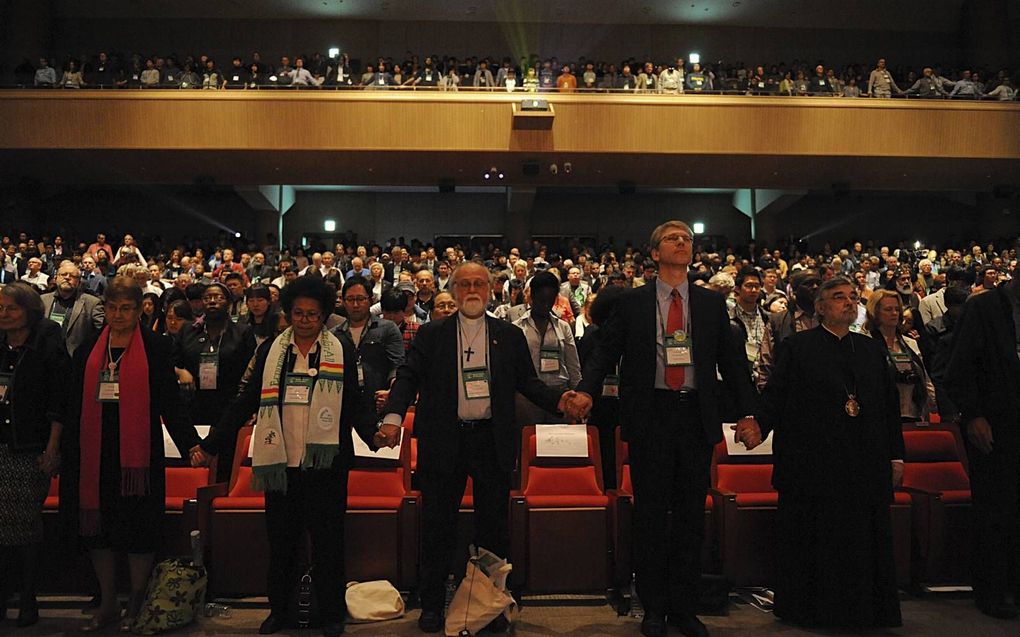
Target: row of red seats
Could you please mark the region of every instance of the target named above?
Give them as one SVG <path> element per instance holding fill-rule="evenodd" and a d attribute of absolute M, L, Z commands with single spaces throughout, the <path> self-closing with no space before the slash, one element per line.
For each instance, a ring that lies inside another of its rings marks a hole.
<path fill-rule="evenodd" d="M 534 591 L 560 592 L 623 589 L 629 584 L 632 570 L 630 557 L 632 494 L 627 445 L 617 438 L 617 490 L 604 490 L 597 429 L 587 427 L 588 458 L 546 458 L 537 455 L 535 427 L 526 427 L 523 433 L 519 489 L 512 492 L 510 514 L 514 586 Z M 970 488 L 954 434 L 947 430 L 905 431 L 907 455 L 903 488 L 896 492 L 892 509 L 898 576 L 900 585 L 967 581 Z M 168 554 L 188 554 L 188 531 L 199 527 L 207 539 L 211 589 L 218 595 L 264 595 L 267 547 L 263 494 L 251 490 L 249 450 L 251 427 L 240 431 L 230 483 L 209 485 L 209 470 L 168 466 L 166 544 Z M 412 487 L 417 441 L 406 435 L 396 460 L 359 457 L 349 476 L 348 516 L 345 528 L 348 580 L 388 579 L 402 589 L 415 587 L 420 549 L 419 495 Z M 771 486 L 771 456 L 728 456 L 724 442 L 717 447 L 713 464 L 713 486 L 705 501 L 706 540 L 702 563 L 706 572 L 722 573 L 736 586 L 769 585 L 774 579 L 774 553 L 760 548 L 772 541 L 778 496 Z M 463 498 L 459 540 L 465 550 L 471 539 L 472 490 L 470 480 Z M 56 511 L 57 480 L 45 507 Z M 409 434 L 414 429 L 412 411 L 404 422 Z"/>

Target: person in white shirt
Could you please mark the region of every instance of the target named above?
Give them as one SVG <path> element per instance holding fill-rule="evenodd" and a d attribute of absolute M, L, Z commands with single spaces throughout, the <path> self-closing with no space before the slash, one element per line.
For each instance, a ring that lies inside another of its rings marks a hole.
<path fill-rule="evenodd" d="M 126 234 L 124 238 L 124 245 L 115 253 L 115 257 L 113 263 L 114 266 L 119 266 L 125 263 L 123 257 L 127 254 L 131 253 L 135 255 L 138 263 L 144 264 L 146 261 L 144 257 L 134 240 L 132 235 Z"/>
<path fill-rule="evenodd" d="M 28 259 L 28 269 L 21 279 L 26 282 L 42 290 L 46 288 L 49 280 L 49 276 L 41 271 L 43 263 L 41 259 L 37 257 L 32 257 Z"/>
<path fill-rule="evenodd" d="M 305 61 L 303 57 L 298 57 L 295 61 L 295 67 L 292 73 L 292 84 L 296 86 L 308 86 L 316 84 L 315 80 L 311 73 L 304 65 Z"/>

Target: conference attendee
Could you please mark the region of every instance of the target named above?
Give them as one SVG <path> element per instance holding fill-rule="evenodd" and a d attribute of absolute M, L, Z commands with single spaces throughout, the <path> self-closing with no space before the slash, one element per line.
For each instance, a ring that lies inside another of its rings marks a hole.
<path fill-rule="evenodd" d="M 425 313 L 426 317 L 431 318 L 433 313 L 436 294 L 434 276 L 430 270 L 426 269 L 421 269 L 415 275 L 414 284 L 417 290 L 415 303 L 418 308 Z"/>
<path fill-rule="evenodd" d="M 431 320 L 436 320 L 456 314 L 459 308 L 457 301 L 451 293 L 447 291 L 443 291 L 436 294 L 434 298 L 433 310 L 431 316 Z"/>
<path fill-rule="evenodd" d="M 39 257 L 34 256 L 27 259 L 27 270 L 20 280 L 33 286 L 40 293 L 46 290 L 49 282 L 49 277 L 46 273 L 42 272 L 43 262 Z"/>
<path fill-rule="evenodd" d="M 820 277 L 812 270 L 802 270 L 793 275 L 791 282 L 794 294 L 792 307 L 788 305 L 787 309 L 771 315 L 762 338 L 758 360 L 755 366 L 757 389 L 761 390 L 767 382 L 774 362 L 775 350 L 782 341 L 796 333 L 814 328 L 818 325 L 814 303 L 816 292 L 822 281 Z"/>
<path fill-rule="evenodd" d="M 43 538 L 42 508 L 50 486 L 51 478 L 60 468 L 62 431 L 66 422 L 66 392 L 53 390 L 68 386 L 70 379 L 70 360 L 64 345 L 59 326 L 45 317 L 43 304 L 37 292 L 27 283 L 13 282 L 0 288 L 0 623 L 7 617 L 7 603 L 19 570 L 21 574 L 21 590 L 17 625 L 22 628 L 35 624 L 39 618 L 36 594 Z"/>
<path fill-rule="evenodd" d="M 282 291 L 281 303 L 291 325 L 273 340 L 263 343 L 257 352 L 252 381 L 228 406 L 210 434 L 190 455 L 193 464 L 200 465 L 234 447 L 238 429 L 256 415 L 252 461 L 253 487 L 265 491 L 265 519 L 270 551 L 267 577 L 270 613 L 259 628 L 259 634 L 275 634 L 288 623 L 287 610 L 299 576 L 296 554 L 306 532 L 311 534 L 314 580 L 324 636 L 333 637 L 343 632 L 346 607 L 344 596 L 344 519 L 347 501 L 347 474 L 353 459 L 352 428 L 373 450 L 376 418 L 371 394 L 358 390 L 354 352 L 324 329 L 324 320 L 333 307 L 334 291 L 319 277 L 301 277 Z"/>
<path fill-rule="evenodd" d="M 902 334 L 900 329 L 903 324 L 903 305 L 898 295 L 888 290 L 879 290 L 874 292 L 867 304 L 867 321 L 864 329 L 885 346 L 889 371 L 897 387 L 901 418 L 908 423 L 925 420 L 935 407 L 935 391 L 917 341 L 909 336 Z"/>
<path fill-rule="evenodd" d="M 129 263 L 145 264 L 146 260 L 137 245 L 132 235 L 125 234 L 123 244 L 120 249 L 115 252 L 116 257 L 112 263 L 114 267 Z M 133 254 L 133 259 L 129 260 L 125 258 Z"/>
<path fill-rule="evenodd" d="M 870 72 L 866 94 L 876 98 L 890 98 L 893 91 L 900 93 L 902 92 L 896 84 L 891 74 L 886 67 L 886 59 L 880 58 L 877 62 L 877 67 Z"/>
<path fill-rule="evenodd" d="M 850 280 L 837 276 L 822 284 L 814 301 L 820 326 L 791 335 L 778 346 L 775 365 L 762 395 L 759 414 L 763 435 L 775 430 L 773 485 L 779 493 L 776 534 L 777 572 L 775 591 L 775 616 L 801 626 L 869 629 L 902 625 L 894 566 L 890 507 L 893 488 L 902 478 L 904 449 L 897 392 L 887 368 L 886 353 L 880 342 L 849 330 L 857 315 L 858 295 Z"/>
<path fill-rule="evenodd" d="M 144 292 L 142 300 L 142 312 L 140 318 L 140 322 L 143 329 L 156 334 L 163 334 L 165 331 L 165 320 L 159 295 L 149 292 Z"/>
<path fill-rule="evenodd" d="M 569 410 L 575 418 L 591 407 L 591 397 L 602 395 L 605 379 L 619 369 L 620 435 L 628 441 L 634 491 L 634 562 L 637 592 L 646 611 L 640 630 L 648 637 L 661 637 L 667 634 L 667 621 L 689 637 L 709 634 L 696 615 L 700 577 L 700 554 L 704 531 L 704 501 L 709 484 L 712 447 L 721 440 L 722 428 L 719 407 L 723 393 L 716 372 L 720 374 L 741 417 L 736 426 L 736 437 L 750 448 L 762 442 L 754 416 L 754 391 L 745 361 L 731 332 L 724 297 L 690 283 L 687 273 L 692 261 L 693 232 L 683 221 L 668 221 L 655 228 L 650 237 L 651 255 L 660 268 L 655 283 L 632 289 L 621 296 L 603 328 L 604 333 L 584 368 L 583 376 Z"/>
<path fill-rule="evenodd" d="M 1020 434 L 1017 417 L 1020 411 L 1020 278 L 1016 273 L 1009 283 L 969 298 L 954 331 L 952 353 L 943 383 L 961 415 L 960 422 L 968 457 L 974 513 L 971 549 L 975 602 L 983 614 L 1002 619 L 1014 618 L 1018 615 L 1020 572 L 1020 507 L 1017 503 L 1020 492 Z M 1006 597 L 1012 592 L 1012 604 Z"/>
<path fill-rule="evenodd" d="M 187 372 L 183 377 L 182 386 L 191 393 L 191 420 L 196 424 L 215 425 L 220 419 L 227 405 L 236 396 L 240 379 L 255 350 L 255 338 L 246 326 L 232 322 L 227 313 L 227 306 L 231 291 L 222 283 L 213 283 L 201 289 L 200 302 L 203 312 L 201 319 L 182 329 L 174 340 L 174 366 Z M 217 480 L 229 481 L 233 447 L 228 447 L 219 457 Z"/>
<path fill-rule="evenodd" d="M 741 348 L 744 352 L 753 381 L 757 382 L 756 364 L 760 355 L 761 345 L 765 335 L 765 329 L 768 323 L 768 316 L 758 303 L 761 291 L 761 273 L 749 266 L 738 272 L 734 280 L 734 303 L 729 309 L 731 320 L 736 328 L 742 344 Z"/>
<path fill-rule="evenodd" d="M 101 301 L 96 297 L 83 291 L 81 284 L 81 272 L 71 261 L 64 261 L 58 269 L 56 275 L 56 287 L 53 292 L 42 295 L 45 316 L 60 325 L 69 355 L 73 355 L 78 346 L 94 337 L 104 325 L 105 317 Z"/>
<path fill-rule="evenodd" d="M 120 628 L 128 628 L 141 608 L 156 552 L 160 551 L 160 530 L 165 512 L 165 476 L 162 428 L 164 424 L 183 457 L 198 441 L 198 436 L 180 408 L 170 340 L 140 328 L 142 293 L 137 280 L 123 276 L 112 279 L 103 298 L 107 327 L 75 351 L 70 396 L 65 468 L 61 471 L 60 506 L 88 549 L 100 590 L 101 604 L 81 630 L 95 632 L 122 618 L 117 595 L 117 569 L 115 553 L 126 553 L 130 580 L 130 600 Z"/>
<path fill-rule="evenodd" d="M 248 311 L 243 320 L 250 330 L 255 340 L 257 346 L 272 337 L 277 335 L 277 326 L 273 324 L 271 309 L 273 305 L 269 289 L 263 285 L 254 285 L 244 290 L 244 297 Z"/>
<path fill-rule="evenodd" d="M 416 319 L 414 315 L 414 295 L 396 288 L 391 288 L 384 293 L 380 302 L 382 318 L 395 324 L 401 334 L 405 352 L 409 351 L 414 338 L 421 324 Z"/>
<path fill-rule="evenodd" d="M 331 331 L 353 353 L 356 364 L 356 382 L 359 389 L 373 395 L 378 391 L 389 389 L 398 368 L 404 361 L 405 352 L 401 332 L 393 322 L 377 316 L 372 316 L 370 311 L 371 301 L 369 289 L 370 283 L 360 277 L 351 277 L 340 291 L 348 320 Z"/>
<path fill-rule="evenodd" d="M 592 292 L 590 284 L 582 279 L 581 269 L 575 266 L 569 268 L 567 272 L 567 281 L 560 286 L 560 295 L 572 300 L 572 307 L 575 303 L 578 308 L 583 308 L 586 303 L 588 297 Z"/>
<path fill-rule="evenodd" d="M 559 293 L 559 280 L 549 272 L 538 272 L 529 283 L 531 294 L 531 308 L 512 323 L 524 332 L 532 362 L 540 380 L 549 387 L 559 393 L 575 388 L 580 380 L 581 372 L 577 349 L 571 326 L 553 313 L 553 305 Z M 544 410 L 518 394 L 516 407 L 518 423 L 522 425 L 557 422 L 561 418 L 557 415 Z"/>
<path fill-rule="evenodd" d="M 442 630 L 446 580 L 456 539 L 457 513 L 469 475 L 473 481 L 475 511 L 474 544 L 508 558 L 509 542 L 508 516 L 511 473 L 516 467 L 519 431 L 515 425 L 514 391 L 519 391 L 547 411 L 560 411 L 561 395 L 543 384 L 537 377 L 521 330 L 484 314 L 490 286 L 489 273 L 482 264 L 467 261 L 456 269 L 451 281 L 460 311 L 456 314 L 421 326 L 405 362 L 399 369 L 386 406 L 380 433 L 391 447 L 398 442 L 404 413 L 416 399 L 415 434 L 419 441 L 418 470 L 422 495 L 422 564 L 420 584 L 422 611 L 417 624 L 425 633 Z"/>
<path fill-rule="evenodd" d="M 171 337 L 175 336 L 183 329 L 191 325 L 194 320 L 194 315 L 192 311 L 190 303 L 185 299 L 178 299 L 171 302 L 166 306 L 165 315 L 166 334 Z"/>

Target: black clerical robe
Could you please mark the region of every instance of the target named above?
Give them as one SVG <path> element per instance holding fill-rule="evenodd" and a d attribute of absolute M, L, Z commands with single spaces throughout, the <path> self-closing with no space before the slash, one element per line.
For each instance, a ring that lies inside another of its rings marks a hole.
<path fill-rule="evenodd" d="M 778 617 L 803 625 L 855 627 L 898 626 L 901 621 L 895 578 L 890 509 L 892 495 L 891 460 L 903 458 L 903 442 L 896 389 L 886 369 L 885 356 L 878 341 L 851 332 L 840 339 L 822 326 L 790 336 L 778 348 L 775 369 L 763 393 L 758 419 L 765 433 L 775 429 L 773 486 L 779 491 L 777 542 L 778 571 L 775 612 Z M 847 404 L 852 398 L 860 410 L 855 417 Z"/>

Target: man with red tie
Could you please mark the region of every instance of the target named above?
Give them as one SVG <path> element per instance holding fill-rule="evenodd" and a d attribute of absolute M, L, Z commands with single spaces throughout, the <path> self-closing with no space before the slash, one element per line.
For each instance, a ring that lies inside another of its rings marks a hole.
<path fill-rule="evenodd" d="M 750 449 L 761 443 L 761 431 L 753 416 L 755 396 L 743 349 L 730 328 L 724 296 L 689 283 L 687 275 L 692 258 L 693 234 L 686 222 L 669 221 L 656 228 L 651 235 L 651 255 L 660 268 L 656 282 L 627 292 L 606 324 L 604 337 L 586 363 L 570 412 L 577 417 L 587 412 L 591 396 L 600 394 L 604 377 L 618 366 L 621 436 L 628 441 L 634 491 L 634 557 L 637 591 L 645 610 L 640 632 L 648 637 L 659 637 L 667 634 L 667 622 L 686 636 L 707 637 L 708 631 L 696 616 L 705 497 L 710 480 L 710 468 L 713 446 L 722 440 L 719 406 L 724 396 L 735 402 L 741 416 L 734 437 Z M 725 391 L 717 375 L 717 368 L 728 387 Z"/>

